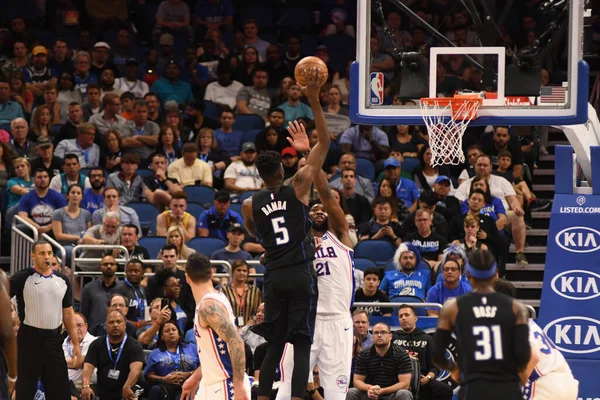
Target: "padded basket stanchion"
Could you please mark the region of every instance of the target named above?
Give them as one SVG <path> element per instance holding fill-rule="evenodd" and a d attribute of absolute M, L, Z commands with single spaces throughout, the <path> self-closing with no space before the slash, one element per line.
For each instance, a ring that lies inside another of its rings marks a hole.
<path fill-rule="evenodd" d="M 431 163 L 432 167 L 447 164 L 457 165 L 466 162 L 462 148 L 462 139 L 465 131 L 471 121 L 477 117 L 477 112 L 483 100 L 478 94 L 473 95 L 461 95 L 450 98 L 421 98 L 420 105 L 424 121 L 427 127 L 429 136 L 429 142 L 432 153 L 432 159 Z M 448 110 L 452 111 L 450 120 L 446 122 Z"/>

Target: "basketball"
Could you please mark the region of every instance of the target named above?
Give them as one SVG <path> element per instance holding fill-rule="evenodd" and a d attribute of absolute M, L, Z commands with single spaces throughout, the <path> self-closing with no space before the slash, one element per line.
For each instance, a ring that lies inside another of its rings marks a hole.
<path fill-rule="evenodd" d="M 299 61 L 295 68 L 294 73 L 296 81 L 302 86 L 306 86 L 306 70 L 312 68 L 318 68 L 319 86 L 321 86 L 327 81 L 328 75 L 328 70 L 327 65 L 319 58 L 314 56 L 306 57 Z"/>

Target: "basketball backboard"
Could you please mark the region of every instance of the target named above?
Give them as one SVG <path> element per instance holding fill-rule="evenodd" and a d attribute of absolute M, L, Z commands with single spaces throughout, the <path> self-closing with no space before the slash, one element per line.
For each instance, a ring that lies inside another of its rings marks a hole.
<path fill-rule="evenodd" d="M 360 0 L 358 4 L 357 57 L 351 68 L 350 116 L 354 123 L 382 125 L 423 125 L 418 99 L 428 97 L 450 97 L 457 91 L 486 92 L 477 117 L 470 125 L 570 125 L 586 123 L 588 115 L 589 68 L 583 57 L 584 0 L 519 0 Z M 448 109 L 439 112 L 450 115 Z"/>

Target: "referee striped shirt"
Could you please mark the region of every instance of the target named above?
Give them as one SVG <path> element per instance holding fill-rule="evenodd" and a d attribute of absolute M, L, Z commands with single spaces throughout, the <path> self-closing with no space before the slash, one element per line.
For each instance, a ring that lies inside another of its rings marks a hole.
<path fill-rule="evenodd" d="M 48 276 L 41 275 L 32 267 L 31 267 L 14 274 L 10 279 L 11 297 L 16 295 L 17 301 L 19 318 L 23 324 L 40 329 L 54 330 L 61 326 L 63 319 L 63 309 L 72 306 L 72 293 L 70 284 L 66 276 L 58 272 L 54 272 Z"/>

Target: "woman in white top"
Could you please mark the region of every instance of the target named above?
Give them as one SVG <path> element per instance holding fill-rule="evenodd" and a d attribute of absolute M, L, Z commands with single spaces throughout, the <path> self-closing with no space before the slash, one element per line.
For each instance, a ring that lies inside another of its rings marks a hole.
<path fill-rule="evenodd" d="M 420 165 L 416 167 L 413 173 L 413 179 L 420 191 L 429 191 L 433 190 L 434 183 L 439 176 L 451 176 L 451 169 L 446 165 L 431 167 L 432 155 L 432 151 L 429 144 L 425 144 L 418 152 L 418 158 L 420 162 Z"/>

